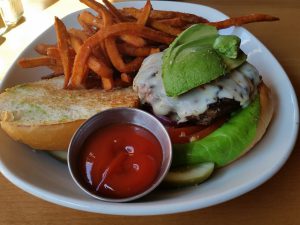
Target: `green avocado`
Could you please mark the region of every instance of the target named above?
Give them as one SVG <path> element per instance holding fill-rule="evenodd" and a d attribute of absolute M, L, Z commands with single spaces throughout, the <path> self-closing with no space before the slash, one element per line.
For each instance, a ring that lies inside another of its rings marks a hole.
<path fill-rule="evenodd" d="M 177 144 L 173 146 L 173 151 L 172 168 L 185 165 L 192 165 L 200 163 L 209 162 L 215 163 L 216 167 L 221 167 L 226 165 L 233 161 L 243 154 L 245 150 L 254 139 L 256 134 L 260 113 L 260 101 L 258 95 L 251 104 L 245 108 L 240 110 L 234 115 L 227 122 L 214 132 L 202 139 L 190 143 L 182 144 Z"/>
<path fill-rule="evenodd" d="M 247 59 L 247 55 L 243 52 L 241 51 L 243 50 L 240 50 L 237 56 L 237 58 L 233 59 L 228 57 L 222 56 L 223 60 L 223 61 L 227 66 L 228 71 L 232 70 L 238 67 L 243 64 L 246 60 Z"/>
<path fill-rule="evenodd" d="M 239 37 L 232 35 L 220 35 L 220 36 L 216 38 L 214 43 L 212 47 L 220 53 L 226 56 L 226 57 L 236 59 L 238 55 L 240 43 L 241 43 L 241 39 Z"/>
<path fill-rule="evenodd" d="M 192 26 L 179 35 L 164 53 L 162 71 L 162 77 L 165 90 L 167 95 L 171 97 L 175 97 L 188 91 L 196 87 L 214 80 L 224 75 L 245 62 L 247 56 L 239 49 L 240 39 L 237 37 L 232 35 L 224 37 L 218 34 L 217 30 L 215 27 L 203 24 L 198 24 Z"/>
<path fill-rule="evenodd" d="M 163 80 L 166 94 L 171 96 L 183 94 L 195 84 L 199 84 L 206 83 L 215 79 L 219 77 L 219 74 L 225 74 L 227 69 L 226 65 L 223 61 L 222 57 L 218 55 L 214 49 L 208 45 L 197 45 L 197 41 L 191 43 L 195 44 L 193 45 L 189 43 L 187 48 L 185 45 L 179 46 L 173 52 L 172 63 L 173 65 L 165 68 L 165 73 L 169 74 L 173 74 L 174 76 L 165 76 Z M 174 77 L 175 75 L 174 71 L 181 71 L 180 73 L 176 73 L 176 82 L 174 82 Z M 207 63 L 208 60 L 211 63 Z M 188 61 L 185 59 L 188 58 Z"/>
<path fill-rule="evenodd" d="M 169 48 L 170 51 L 176 47 L 183 44 L 198 40 L 205 40 L 213 38 L 213 42 L 218 36 L 218 33 L 216 27 L 202 24 L 198 24 L 190 27 L 181 33 L 171 44 Z"/>

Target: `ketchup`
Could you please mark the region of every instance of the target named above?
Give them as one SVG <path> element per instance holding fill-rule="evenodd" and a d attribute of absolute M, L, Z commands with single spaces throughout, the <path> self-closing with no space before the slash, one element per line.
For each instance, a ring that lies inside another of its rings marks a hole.
<path fill-rule="evenodd" d="M 143 192 L 150 187 L 158 175 L 162 162 L 162 148 L 159 142 L 153 134 L 144 128 L 133 124 L 113 124 L 98 130 L 89 137 L 84 144 L 80 159 L 80 168 L 83 180 L 87 189 L 98 195 L 110 198 L 124 198 L 133 196 Z"/>

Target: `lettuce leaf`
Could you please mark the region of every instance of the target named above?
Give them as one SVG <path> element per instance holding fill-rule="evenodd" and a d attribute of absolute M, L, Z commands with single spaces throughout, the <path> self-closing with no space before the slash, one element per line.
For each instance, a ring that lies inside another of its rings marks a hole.
<path fill-rule="evenodd" d="M 260 113 L 260 104 L 259 97 L 258 95 L 251 104 L 245 108 L 240 110 L 218 129 L 203 139 L 189 143 L 183 144 L 177 144 L 173 146 L 173 154 L 172 167 L 175 167 L 185 165 L 191 165 L 206 162 L 212 162 L 216 164 L 216 167 L 224 166 L 233 161 L 243 154 L 247 147 L 255 139 Z"/>

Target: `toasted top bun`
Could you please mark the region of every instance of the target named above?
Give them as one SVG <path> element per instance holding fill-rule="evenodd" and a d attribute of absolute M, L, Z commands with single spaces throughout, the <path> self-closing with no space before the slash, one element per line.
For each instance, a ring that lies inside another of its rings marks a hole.
<path fill-rule="evenodd" d="M 115 89 L 110 91 L 106 91 L 97 89 L 67 90 L 63 89 L 63 77 L 52 78 L 52 79 L 23 84 L 7 89 L 0 96 L 0 121 L 1 127 L 9 136 L 15 140 L 26 144 L 35 149 L 44 150 L 67 150 L 70 141 L 72 136 L 80 125 L 87 119 L 97 113 L 109 108 L 118 107 L 137 107 L 139 103 L 138 97 L 131 87 Z"/>

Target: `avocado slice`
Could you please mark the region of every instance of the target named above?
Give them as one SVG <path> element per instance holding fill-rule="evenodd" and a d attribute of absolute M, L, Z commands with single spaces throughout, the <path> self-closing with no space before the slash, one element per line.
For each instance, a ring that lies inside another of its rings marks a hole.
<path fill-rule="evenodd" d="M 192 26 L 179 35 L 164 53 L 162 71 L 162 77 L 165 90 L 167 95 L 171 97 L 175 97 L 201 85 L 217 79 L 219 77 L 224 75 L 244 63 L 247 57 L 239 48 L 240 40 L 238 37 L 232 35 L 223 37 L 222 35 L 219 35 L 215 27 L 203 24 L 198 24 Z"/>
<path fill-rule="evenodd" d="M 216 28 L 216 27 L 203 24 L 196 24 L 194 25 L 193 25 L 181 33 L 171 44 L 169 48 L 169 50 L 171 50 L 180 45 L 194 41 L 199 40 L 204 40 L 209 39 L 213 37 L 215 38 L 218 37 L 218 32 Z"/>
<path fill-rule="evenodd" d="M 214 43 L 213 44 L 213 48 L 219 52 L 221 54 L 229 58 L 235 59 L 238 55 L 240 43 L 241 43 L 241 39 L 238 37 L 234 35 L 221 35 L 216 38 Z"/>
<path fill-rule="evenodd" d="M 164 76 L 163 82 L 167 96 L 176 96 L 184 93 L 192 87 L 201 85 L 208 82 L 213 80 L 226 73 L 227 69 L 226 65 L 223 61 L 222 57 L 214 51 L 214 49 L 208 45 L 200 45 L 196 44 L 200 41 L 196 41 L 180 46 L 172 52 L 172 65 L 164 68 L 164 74 L 172 74 L 172 76 Z M 176 76 L 176 82 L 173 81 Z M 209 61 L 211 63 L 206 63 Z"/>
<path fill-rule="evenodd" d="M 238 53 L 237 58 L 234 59 L 227 57 L 222 56 L 223 60 L 223 61 L 227 66 L 227 70 L 228 72 L 240 66 L 246 61 L 247 57 L 247 56 L 241 49 Z"/>
<path fill-rule="evenodd" d="M 192 165 L 200 163 L 209 162 L 215 163 L 216 167 L 221 167 L 226 165 L 233 161 L 243 154 L 245 149 L 255 139 L 260 113 L 260 103 L 259 96 L 256 96 L 255 100 L 245 108 L 240 110 L 218 129 L 204 138 L 197 141 L 184 144 L 177 144 L 173 146 L 173 153 L 172 166 L 173 168 L 185 165 Z"/>

